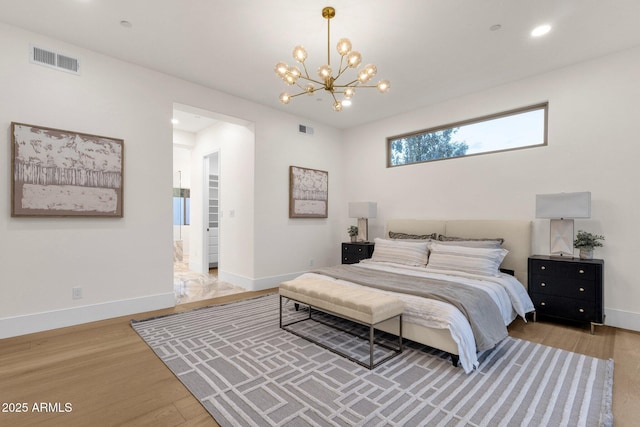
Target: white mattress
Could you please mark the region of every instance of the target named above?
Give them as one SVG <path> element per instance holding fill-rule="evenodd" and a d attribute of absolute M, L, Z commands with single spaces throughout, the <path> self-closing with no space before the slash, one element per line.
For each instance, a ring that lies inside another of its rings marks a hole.
<path fill-rule="evenodd" d="M 526 313 L 535 309 L 524 287 L 515 277 L 505 274 L 495 277 L 489 277 L 468 275 L 457 272 L 449 272 L 452 274 L 437 274 L 428 272 L 423 268 L 387 263 L 377 263 L 370 260 L 366 260 L 354 265 L 359 268 L 374 269 L 436 279 L 462 283 L 480 288 L 489 294 L 499 308 L 505 325 L 509 324 L 519 315 L 524 319 Z M 377 290 L 377 291 L 396 295 L 402 300 L 405 306 L 403 321 L 437 329 L 448 329 L 457 345 L 462 368 L 468 373 L 478 366 L 478 361 L 475 342 L 471 328 L 466 318 L 456 307 L 443 302 L 410 295 Z M 347 285 L 360 286 L 356 284 L 313 273 L 305 273 L 300 277 L 319 277 L 325 280 L 333 280 Z"/>

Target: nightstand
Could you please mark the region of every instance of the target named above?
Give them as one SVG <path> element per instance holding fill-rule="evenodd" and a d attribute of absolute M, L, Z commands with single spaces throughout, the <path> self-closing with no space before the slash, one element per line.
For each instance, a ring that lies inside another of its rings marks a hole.
<path fill-rule="evenodd" d="M 370 242 L 358 242 L 354 243 L 342 243 L 342 264 L 352 264 L 357 263 L 361 260 L 371 258 L 374 250 L 374 243 Z"/>
<path fill-rule="evenodd" d="M 528 291 L 536 310 L 536 314 L 545 317 L 554 318 L 577 323 L 591 322 L 591 332 L 593 335 L 595 325 L 604 325 L 603 277 L 604 261 L 599 259 L 587 260 L 575 258 L 567 258 L 536 255 L 528 258 Z"/>

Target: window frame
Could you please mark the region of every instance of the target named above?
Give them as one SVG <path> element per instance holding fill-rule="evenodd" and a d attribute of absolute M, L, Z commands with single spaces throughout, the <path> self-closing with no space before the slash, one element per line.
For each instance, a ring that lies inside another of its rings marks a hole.
<path fill-rule="evenodd" d="M 459 121 L 422 130 L 391 136 L 386 138 L 386 164 L 387 168 L 392 168 L 438 161 L 456 159 L 519 150 L 548 146 L 548 117 L 549 101 L 496 113 Z M 395 165 L 391 163 L 392 145 L 392 141 L 418 135 L 432 133 L 445 130 L 507 117 L 537 110 L 544 110 L 544 120 L 543 143 L 510 148 L 501 149 L 450 157 L 444 157 L 437 159 L 425 160 L 400 164 Z"/>

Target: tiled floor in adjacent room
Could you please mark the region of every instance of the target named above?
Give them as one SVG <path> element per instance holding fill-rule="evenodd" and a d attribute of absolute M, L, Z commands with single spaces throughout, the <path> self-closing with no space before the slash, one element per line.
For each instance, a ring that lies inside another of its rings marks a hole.
<path fill-rule="evenodd" d="M 246 289 L 218 280 L 217 269 L 213 269 L 207 274 L 190 271 L 188 267 L 188 258 L 184 257 L 183 261 L 178 261 L 174 262 L 174 290 L 176 297 L 176 303 L 181 304 L 213 298 L 247 291 Z"/>

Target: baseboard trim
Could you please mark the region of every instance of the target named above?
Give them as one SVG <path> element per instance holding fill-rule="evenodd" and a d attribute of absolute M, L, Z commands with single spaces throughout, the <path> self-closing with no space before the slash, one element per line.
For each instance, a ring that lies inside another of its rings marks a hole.
<path fill-rule="evenodd" d="M 89 305 L 58 310 L 4 318 L 0 318 L 0 339 L 7 338 L 71 326 L 133 314 L 173 307 L 176 305 L 175 293 L 169 293 Z"/>
<path fill-rule="evenodd" d="M 606 325 L 636 331 L 640 331 L 640 313 L 612 309 L 606 308 L 605 311 L 606 315 L 605 322 Z"/>
<path fill-rule="evenodd" d="M 277 287 L 282 281 L 291 280 L 306 272 L 303 272 L 290 273 L 282 275 L 266 277 L 258 279 L 252 279 L 224 271 L 219 270 L 218 275 L 219 280 L 239 286 L 251 291 L 257 291 Z"/>

